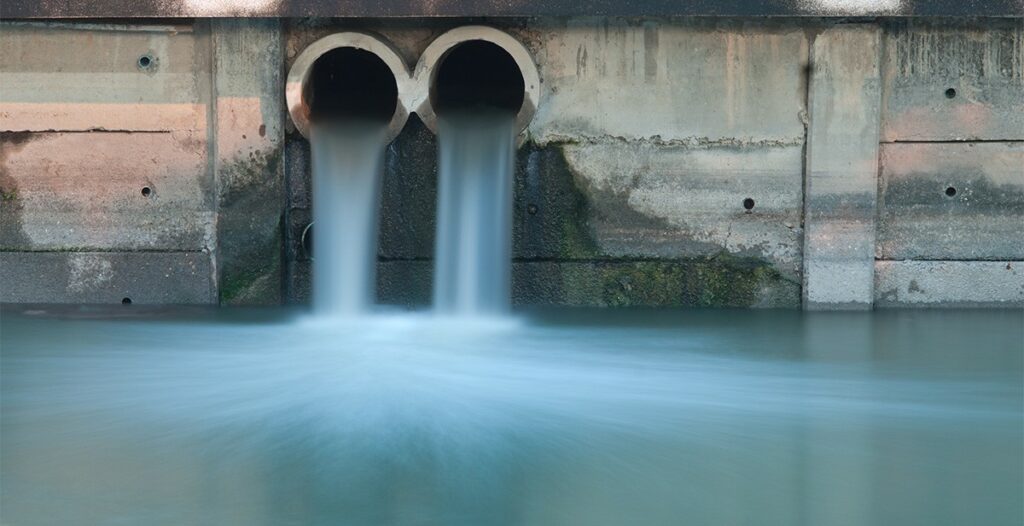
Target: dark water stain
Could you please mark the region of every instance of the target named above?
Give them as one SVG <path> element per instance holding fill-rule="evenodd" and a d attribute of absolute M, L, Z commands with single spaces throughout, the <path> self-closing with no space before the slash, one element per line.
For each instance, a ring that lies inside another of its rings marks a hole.
<path fill-rule="evenodd" d="M 34 134 L 27 132 L 5 132 L 0 135 L 0 249 L 6 250 L 30 248 L 30 240 L 23 228 L 23 205 L 19 191 L 18 182 L 10 172 L 8 165 L 9 156 L 23 149 L 27 143 L 34 139 Z"/>

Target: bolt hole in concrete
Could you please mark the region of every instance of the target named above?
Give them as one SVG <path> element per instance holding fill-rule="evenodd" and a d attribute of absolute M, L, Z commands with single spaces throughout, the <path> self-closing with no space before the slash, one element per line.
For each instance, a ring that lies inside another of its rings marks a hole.
<path fill-rule="evenodd" d="M 153 60 L 152 56 L 148 55 L 143 55 L 138 59 L 137 64 L 140 69 L 147 69 L 153 64 Z"/>
<path fill-rule="evenodd" d="M 141 195 L 145 197 L 150 197 L 152 193 L 152 189 L 150 187 L 146 186 L 141 189 Z"/>
<path fill-rule="evenodd" d="M 328 121 L 361 120 L 388 122 L 395 112 L 398 102 L 398 88 L 393 73 L 384 61 L 374 53 L 361 49 L 349 47 L 342 47 L 328 51 L 316 60 L 312 68 L 311 77 L 306 86 L 304 97 L 310 107 L 310 120 L 315 123 Z"/>
<path fill-rule="evenodd" d="M 945 189 L 945 195 L 949 197 L 953 197 L 957 195 L 958 192 L 956 188 L 952 186 L 950 186 Z"/>
<path fill-rule="evenodd" d="M 127 297 L 124 297 L 121 301 L 122 304 L 124 305 L 128 305 L 132 304 L 132 302 L 131 298 Z"/>
<path fill-rule="evenodd" d="M 754 199 L 748 197 L 743 200 L 743 206 L 745 210 L 750 211 L 755 207 L 755 203 Z"/>
<path fill-rule="evenodd" d="M 954 88 L 950 88 L 945 91 L 945 94 L 946 98 L 951 99 L 955 98 L 957 94 L 957 92 Z"/>

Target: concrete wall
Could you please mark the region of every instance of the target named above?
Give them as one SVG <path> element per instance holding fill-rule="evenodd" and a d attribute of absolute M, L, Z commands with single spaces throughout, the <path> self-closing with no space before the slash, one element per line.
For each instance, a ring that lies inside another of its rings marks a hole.
<path fill-rule="evenodd" d="M 876 306 L 1024 306 L 1024 23 L 1021 19 L 944 22 L 898 20 L 845 24 L 820 19 L 778 20 L 577 18 L 497 21 L 530 49 L 542 80 L 539 108 L 517 158 L 513 293 L 519 304 L 868 308 Z M 301 50 L 322 36 L 348 28 L 376 31 L 394 43 L 409 66 L 437 34 L 468 22 L 454 19 L 367 21 L 292 20 L 204 20 L 183 26 L 149 26 L 6 23 L 0 33 L 0 188 L 1 301 L 37 302 L 270 303 L 308 301 L 310 268 L 299 239 L 310 218 L 308 143 L 293 128 L 283 108 L 283 74 Z M 378 287 L 385 303 L 421 305 L 429 301 L 436 192 L 436 139 L 414 115 L 387 152 Z"/>

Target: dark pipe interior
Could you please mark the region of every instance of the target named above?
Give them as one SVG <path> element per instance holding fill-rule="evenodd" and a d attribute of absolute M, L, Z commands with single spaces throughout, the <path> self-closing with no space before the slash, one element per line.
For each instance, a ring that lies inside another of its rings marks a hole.
<path fill-rule="evenodd" d="M 314 62 L 304 95 L 306 103 L 310 105 L 310 121 L 317 122 L 364 119 L 387 122 L 391 120 L 398 103 L 398 88 L 393 73 L 382 59 L 375 54 L 362 49 L 343 47 L 331 50 L 321 56 Z"/>
<path fill-rule="evenodd" d="M 441 114 L 452 109 L 486 107 L 498 108 L 518 112 L 523 103 L 525 88 L 523 75 L 512 56 L 497 44 L 481 40 L 473 40 L 456 45 L 442 60 L 434 76 L 434 87 L 431 101 L 437 113 Z"/>

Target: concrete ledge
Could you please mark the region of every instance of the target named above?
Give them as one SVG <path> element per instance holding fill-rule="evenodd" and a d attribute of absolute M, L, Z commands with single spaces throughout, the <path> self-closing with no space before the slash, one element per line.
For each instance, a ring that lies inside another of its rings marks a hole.
<path fill-rule="evenodd" d="M 875 265 L 875 305 L 881 307 L 1024 307 L 1024 261 L 983 262 L 979 261 L 877 261 Z"/>
<path fill-rule="evenodd" d="M 209 253 L 195 252 L 0 252 L 0 264 L 4 277 L 0 284 L 0 303 L 122 303 L 127 298 L 134 304 L 206 304 L 215 303 L 211 257 Z"/>

